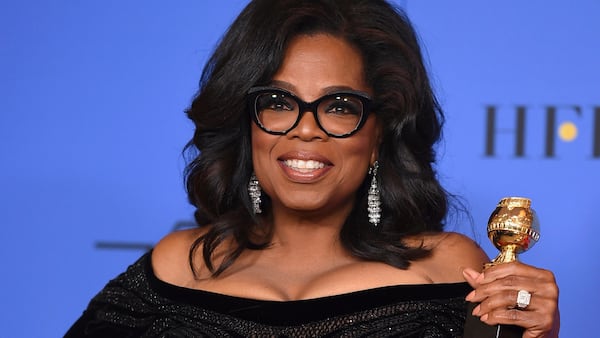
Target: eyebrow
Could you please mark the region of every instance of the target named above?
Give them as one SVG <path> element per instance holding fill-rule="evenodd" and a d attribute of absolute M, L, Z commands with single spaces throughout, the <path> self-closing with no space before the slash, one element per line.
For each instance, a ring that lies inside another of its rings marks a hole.
<path fill-rule="evenodd" d="M 365 95 L 370 96 L 368 92 L 361 90 L 356 89 L 349 86 L 331 86 L 320 89 L 320 95 L 326 95 L 332 93 L 343 91 L 347 91 L 364 93 Z M 276 80 L 272 80 L 270 85 L 283 89 L 295 94 L 297 93 L 295 86 L 290 83 L 284 81 Z"/>

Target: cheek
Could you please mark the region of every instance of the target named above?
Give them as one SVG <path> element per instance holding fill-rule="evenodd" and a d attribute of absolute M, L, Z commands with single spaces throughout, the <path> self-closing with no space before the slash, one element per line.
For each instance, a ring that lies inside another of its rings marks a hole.
<path fill-rule="evenodd" d="M 370 117 L 365 124 L 365 126 L 356 134 L 357 138 L 353 140 L 356 151 L 364 158 L 368 161 L 368 166 L 371 166 L 378 158 L 379 149 L 380 141 L 380 128 L 376 121 L 374 117 Z"/>
<path fill-rule="evenodd" d="M 354 135 L 359 137 L 353 138 L 349 138 L 345 144 L 340 148 L 344 165 L 341 173 L 340 182 L 346 182 L 351 183 L 352 186 L 358 186 L 363 181 L 365 176 L 375 159 L 377 159 L 377 142 L 372 137 L 365 135 Z"/>
<path fill-rule="evenodd" d="M 260 170 L 261 165 L 267 163 L 271 148 L 273 147 L 274 141 L 275 136 L 266 133 L 262 131 L 257 127 L 253 125 L 251 131 L 251 138 L 252 156 L 253 166 L 255 170 Z"/>

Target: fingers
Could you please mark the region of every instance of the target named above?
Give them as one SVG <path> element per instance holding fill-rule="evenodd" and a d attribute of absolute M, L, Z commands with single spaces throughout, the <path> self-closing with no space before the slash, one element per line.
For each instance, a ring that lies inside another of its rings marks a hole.
<path fill-rule="evenodd" d="M 474 289 L 466 298 L 467 301 L 479 303 L 473 310 L 473 314 L 480 317 L 482 321 L 490 325 L 501 324 L 517 325 L 526 328 L 524 337 L 543 337 L 558 326 L 558 288 L 553 274 L 546 270 L 540 269 L 518 262 L 497 265 L 489 268 L 482 273 L 467 268 L 463 272 L 465 279 Z M 519 290 L 526 290 L 531 294 L 529 305 L 521 309 L 516 308 L 517 298 Z"/>
<path fill-rule="evenodd" d="M 519 276 L 509 276 L 485 284 L 479 283 L 471 293 L 467 296 L 467 300 L 473 302 L 481 302 L 490 298 L 497 299 L 498 306 L 514 307 L 516 304 L 518 290 L 524 290 L 528 291 L 533 295 L 544 297 L 553 298 L 555 294 L 553 291 L 555 284 L 550 281 L 544 281 L 534 280 L 530 278 Z"/>
<path fill-rule="evenodd" d="M 491 267 L 485 270 L 484 277 L 479 280 L 480 283 L 484 284 L 493 282 L 500 279 L 503 279 L 510 276 L 518 276 L 535 280 L 550 280 L 554 283 L 554 275 L 549 271 L 518 262 L 499 264 Z"/>
<path fill-rule="evenodd" d="M 539 315 L 541 314 L 531 311 L 523 311 L 515 309 L 510 310 L 504 310 L 494 311 L 483 315 L 481 319 L 485 324 L 492 325 L 500 324 L 505 325 L 516 325 L 525 328 L 524 338 L 529 337 L 548 337 L 548 334 L 552 331 L 554 323 L 554 317 L 549 314 Z"/>
<path fill-rule="evenodd" d="M 466 299 L 472 302 L 480 302 L 492 296 L 504 296 L 506 306 L 510 306 L 514 307 L 516 303 L 516 297 L 511 297 L 521 290 L 529 291 L 535 297 L 554 299 L 558 299 L 558 290 L 554 276 L 550 271 L 540 269 L 518 262 L 502 264 L 490 268 L 479 274 L 471 270 L 465 269 L 463 274 L 468 282 L 475 290 L 468 295 Z"/>
<path fill-rule="evenodd" d="M 556 299 L 549 297 L 542 297 L 532 293 L 530 301 L 528 306 L 522 309 L 517 309 L 516 304 L 518 291 L 512 290 L 507 290 L 489 297 L 479 303 L 474 309 L 473 314 L 481 317 L 485 321 L 491 321 L 492 324 L 502 323 L 509 324 L 520 324 L 528 318 L 530 314 L 538 315 L 552 319 L 557 306 Z M 503 319 L 509 320 L 507 321 L 497 322 Z"/>

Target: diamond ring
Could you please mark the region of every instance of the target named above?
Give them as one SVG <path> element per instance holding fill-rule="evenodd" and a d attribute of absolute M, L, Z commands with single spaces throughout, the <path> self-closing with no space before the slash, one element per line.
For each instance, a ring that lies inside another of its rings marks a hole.
<path fill-rule="evenodd" d="M 531 293 L 525 290 L 519 290 L 517 295 L 517 299 L 516 306 L 518 309 L 523 310 L 527 308 L 529 306 L 531 298 Z"/>

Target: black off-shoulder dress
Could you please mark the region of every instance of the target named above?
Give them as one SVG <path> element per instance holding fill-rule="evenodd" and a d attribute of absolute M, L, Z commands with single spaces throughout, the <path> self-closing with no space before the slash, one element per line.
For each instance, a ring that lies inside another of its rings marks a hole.
<path fill-rule="evenodd" d="M 270 301 L 250 299 L 179 287 L 160 280 L 153 273 L 149 251 L 123 273 L 109 283 L 91 301 L 88 307 L 66 334 L 66 338 L 79 337 L 432 337 L 462 337 L 467 313 L 467 302 L 463 299 L 472 288 L 466 283 L 403 285 L 384 287 L 313 299 L 292 301 Z"/>

